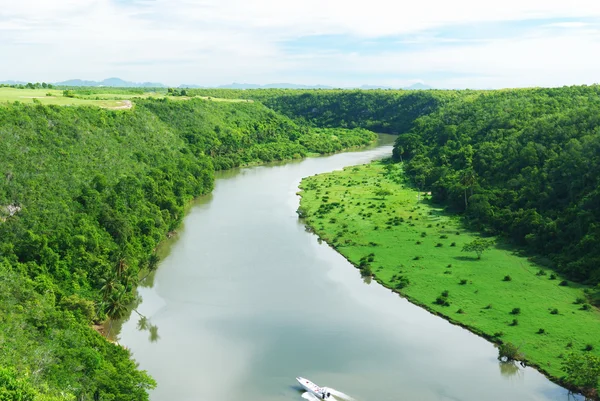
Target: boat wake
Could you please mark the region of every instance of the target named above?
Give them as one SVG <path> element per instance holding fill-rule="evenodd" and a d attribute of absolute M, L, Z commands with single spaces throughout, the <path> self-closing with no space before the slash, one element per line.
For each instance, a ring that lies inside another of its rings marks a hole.
<path fill-rule="evenodd" d="M 326 387 L 322 388 L 329 392 L 330 396 L 327 400 L 336 401 L 336 400 L 343 401 L 356 401 L 354 398 L 344 393 L 334 389 Z M 304 392 L 301 397 L 309 401 L 323 401 L 315 395 L 309 392 Z"/>

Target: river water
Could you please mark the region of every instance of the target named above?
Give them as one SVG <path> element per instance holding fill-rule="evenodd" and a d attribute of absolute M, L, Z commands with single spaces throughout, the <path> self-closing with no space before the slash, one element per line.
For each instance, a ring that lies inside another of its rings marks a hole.
<path fill-rule="evenodd" d="M 569 400 L 568 392 L 532 369 L 500 364 L 497 360 L 497 351 L 492 344 L 417 307 L 375 283 L 365 283 L 356 268 L 306 229 L 295 213 L 299 203 L 296 193 L 301 178 L 391 155 L 390 136 L 382 136 L 378 148 L 281 164 L 228 171 L 218 174 L 213 194 L 197 201 L 186 217 L 177 237 L 168 244 L 169 251 L 145 287 L 137 289 L 143 300 L 136 311 L 148 318 L 145 330 L 141 330 L 137 313 L 123 324 L 118 335 L 119 342 L 132 350 L 134 357 L 159 383 L 151 395 L 151 401 L 265 401 L 302 400 L 294 377 L 300 376 L 351 395 L 358 401 L 443 400 L 503 401 L 510 400 Z"/>

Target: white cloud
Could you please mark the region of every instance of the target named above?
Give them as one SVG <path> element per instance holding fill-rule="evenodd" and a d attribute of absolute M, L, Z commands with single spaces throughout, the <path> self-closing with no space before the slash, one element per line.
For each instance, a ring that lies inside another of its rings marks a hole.
<path fill-rule="evenodd" d="M 282 81 L 303 83 L 360 84 L 374 82 L 385 84 L 378 76 L 387 74 L 387 83 L 399 82 L 389 74 L 422 74 L 441 71 L 475 77 L 446 80 L 444 84 L 479 85 L 484 78 L 498 86 L 520 86 L 545 81 L 547 86 L 574 82 L 584 83 L 596 78 L 591 71 L 600 67 L 598 34 L 589 23 L 572 21 L 549 24 L 535 36 L 480 43 L 478 37 L 455 44 L 452 38 L 435 39 L 441 46 L 426 50 L 365 56 L 357 54 L 322 53 L 319 48 L 306 55 L 291 56 L 282 49 L 283 42 L 307 35 L 331 34 L 370 38 L 392 35 L 414 34 L 412 41 L 431 41 L 431 37 L 419 36 L 424 30 L 484 22 L 524 20 L 534 18 L 600 18 L 600 1 L 508 0 L 500 2 L 425 0 L 403 4 L 390 0 L 372 0 L 365 2 L 342 0 L 206 0 L 202 1 L 180 0 L 115 1 L 111 0 L 0 0 L 0 53 L 4 59 L 0 66 L 0 79 L 40 80 L 55 81 L 71 78 L 101 79 L 111 75 L 137 81 L 160 81 L 170 84 L 188 83 L 217 84 L 238 81 L 264 83 Z M 373 79 L 363 78 L 358 82 L 345 74 L 373 75 Z M 330 77 L 338 72 L 339 78 Z"/>

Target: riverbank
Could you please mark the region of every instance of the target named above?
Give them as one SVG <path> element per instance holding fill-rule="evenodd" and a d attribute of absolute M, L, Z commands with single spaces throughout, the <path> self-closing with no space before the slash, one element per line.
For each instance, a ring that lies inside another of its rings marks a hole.
<path fill-rule="evenodd" d="M 554 381 L 564 385 L 560 378 L 564 376 L 562 361 L 571 353 L 591 352 L 597 355 L 600 348 L 600 312 L 586 305 L 582 287 L 559 277 L 525 258 L 516 255 L 508 248 L 500 244 L 484 252 L 479 261 L 475 253 L 462 252 L 463 246 L 477 238 L 477 234 L 464 230 L 458 217 L 446 214 L 439 208 L 429 203 L 428 198 L 405 185 L 400 165 L 385 166 L 379 162 L 303 179 L 301 186 L 301 204 L 299 212 L 318 236 L 329 244 L 367 275 L 372 274 L 375 280 L 425 309 L 496 343 L 510 342 L 519 346 L 525 361 L 545 374 Z"/>

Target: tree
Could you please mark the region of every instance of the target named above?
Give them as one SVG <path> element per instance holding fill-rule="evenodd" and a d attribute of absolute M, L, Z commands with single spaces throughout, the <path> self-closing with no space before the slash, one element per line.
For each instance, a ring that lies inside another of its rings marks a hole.
<path fill-rule="evenodd" d="M 483 252 L 491 247 L 494 243 L 494 241 L 479 238 L 469 243 L 464 245 L 462 251 L 465 252 L 476 252 L 477 256 L 477 259 L 481 259 L 481 256 Z"/>
<path fill-rule="evenodd" d="M 394 193 L 392 191 L 385 189 L 380 189 L 375 192 L 375 195 L 380 197 L 383 199 L 387 198 L 385 197 L 391 195 Z"/>
<path fill-rule="evenodd" d="M 520 351 L 520 347 L 517 346 L 509 342 L 499 345 L 498 350 L 499 351 L 498 360 L 504 362 L 508 362 L 518 360 L 523 358 L 523 354 Z"/>
<path fill-rule="evenodd" d="M 471 188 L 471 196 L 473 193 L 473 186 L 476 180 L 476 174 L 472 168 L 468 168 L 460 173 L 460 182 L 464 190 L 464 194 L 465 210 L 467 210 L 468 206 L 467 189 Z"/>
<path fill-rule="evenodd" d="M 562 367 L 567 375 L 566 380 L 584 390 L 584 394 L 590 394 L 594 392 L 599 383 L 600 375 L 600 357 L 590 353 L 570 353 L 564 361 Z"/>

